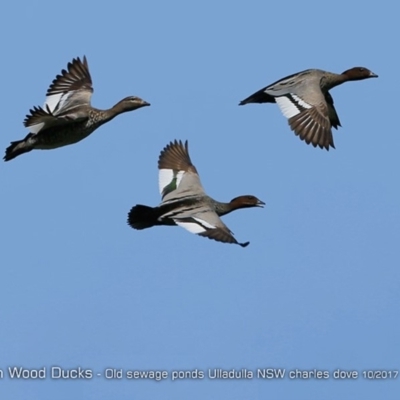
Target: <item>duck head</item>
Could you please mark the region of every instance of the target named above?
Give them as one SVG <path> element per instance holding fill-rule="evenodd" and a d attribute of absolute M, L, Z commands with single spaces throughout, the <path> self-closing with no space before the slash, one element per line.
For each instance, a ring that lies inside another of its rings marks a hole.
<path fill-rule="evenodd" d="M 262 207 L 266 204 L 264 202 L 260 200 L 256 197 L 252 195 L 242 195 L 231 200 L 230 203 L 232 209 L 246 208 L 255 207 Z"/>
<path fill-rule="evenodd" d="M 122 100 L 114 106 L 121 110 L 121 112 L 132 111 L 142 107 L 149 106 L 151 104 L 142 99 L 136 96 L 128 96 Z"/>
<path fill-rule="evenodd" d="M 343 72 L 342 75 L 344 75 L 348 78 L 346 79 L 351 81 L 356 80 L 361 80 L 371 78 L 375 78 L 379 76 L 368 69 L 364 67 L 355 67 L 350 69 Z"/>

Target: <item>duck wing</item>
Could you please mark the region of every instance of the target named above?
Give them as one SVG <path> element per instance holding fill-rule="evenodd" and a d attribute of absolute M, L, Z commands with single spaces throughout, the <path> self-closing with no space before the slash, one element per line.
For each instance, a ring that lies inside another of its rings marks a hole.
<path fill-rule="evenodd" d="M 62 70 L 61 74 L 56 76 L 46 93 L 46 99 L 43 108 L 47 108 L 56 116 L 63 114 L 64 115 L 70 114 L 72 118 L 76 112 L 81 109 L 87 109 L 91 103 L 91 98 L 93 91 L 92 82 L 86 57 L 84 56 L 82 62 L 79 57 L 72 60 L 72 62 L 68 63 L 67 70 Z"/>
<path fill-rule="evenodd" d="M 159 172 L 159 189 L 163 202 L 182 200 L 187 197 L 201 196 L 205 195 L 205 193 L 195 166 L 191 162 L 188 149 L 188 142 L 183 143 L 176 140 L 167 145 L 160 153 L 158 164 Z"/>

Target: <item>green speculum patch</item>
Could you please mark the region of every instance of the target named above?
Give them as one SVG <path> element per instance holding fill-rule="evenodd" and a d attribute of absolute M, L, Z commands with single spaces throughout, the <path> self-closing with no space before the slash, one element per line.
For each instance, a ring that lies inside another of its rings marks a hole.
<path fill-rule="evenodd" d="M 163 190 L 162 195 L 163 198 L 168 194 L 177 189 L 177 175 L 179 171 L 173 171 L 173 178 L 171 182 L 166 186 L 165 186 Z"/>

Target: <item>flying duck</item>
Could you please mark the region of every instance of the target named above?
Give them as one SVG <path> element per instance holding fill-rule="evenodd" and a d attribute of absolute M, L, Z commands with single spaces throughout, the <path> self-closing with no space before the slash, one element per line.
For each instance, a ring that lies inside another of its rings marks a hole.
<path fill-rule="evenodd" d="M 334 148 L 332 133 L 332 126 L 336 129 L 341 125 L 335 109 L 333 99 L 328 90 L 345 82 L 373 78 L 378 76 L 365 67 L 354 67 L 340 74 L 333 73 L 317 69 L 310 69 L 286 77 L 256 92 L 238 104 L 243 105 L 250 103 L 277 103 L 282 113 L 288 120 L 291 130 L 308 144 L 328 150 L 330 146 Z"/>
<path fill-rule="evenodd" d="M 128 214 L 128 224 L 133 228 L 139 230 L 149 228 L 156 225 L 178 225 L 192 233 L 222 242 L 238 244 L 243 247 L 247 246 L 250 242 L 238 243 L 229 229 L 219 217 L 238 209 L 254 207 L 262 207 L 265 203 L 251 195 L 238 196 L 227 203 L 220 202 L 213 199 L 206 194 L 200 181 L 198 173 L 189 156 L 188 142 L 176 141 L 171 142 L 161 151 L 158 162 L 159 176 L 159 189 L 162 199 L 161 205 L 154 207 L 142 205 L 135 205 Z"/>
<path fill-rule="evenodd" d="M 99 110 L 91 106 L 91 98 L 93 91 L 92 82 L 86 57 L 84 56 L 82 62 L 79 57 L 68 63 L 67 70 L 62 70 L 61 75 L 57 75 L 47 91 L 44 107 L 33 107 L 24 120 L 25 127 L 29 128 L 30 133 L 22 140 L 14 141 L 6 150 L 4 160 L 8 161 L 22 154 L 35 149 L 52 149 L 76 143 L 85 138 L 100 126 L 122 113 L 135 110 L 151 104 L 135 96 L 129 96 L 120 101 L 108 110 Z"/>

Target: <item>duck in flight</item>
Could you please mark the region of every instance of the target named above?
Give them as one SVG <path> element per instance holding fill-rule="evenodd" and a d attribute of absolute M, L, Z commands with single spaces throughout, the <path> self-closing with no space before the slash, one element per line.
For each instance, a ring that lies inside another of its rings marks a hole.
<path fill-rule="evenodd" d="M 332 134 L 332 126 L 336 129 L 341 126 L 340 121 L 335 109 L 333 99 L 328 90 L 345 82 L 373 78 L 378 76 L 365 67 L 354 67 L 340 74 L 333 73 L 317 69 L 310 69 L 286 77 L 256 92 L 239 103 L 241 105 L 252 103 L 277 103 L 282 113 L 288 120 L 291 130 L 308 144 L 328 150 L 335 147 Z"/>
<path fill-rule="evenodd" d="M 220 217 L 240 208 L 262 207 L 265 203 L 251 195 L 244 195 L 235 198 L 228 203 L 219 202 L 208 196 L 203 189 L 198 173 L 189 156 L 188 142 L 176 141 L 171 142 L 161 151 L 158 162 L 159 176 L 159 189 L 162 199 L 161 205 L 154 207 L 142 205 L 135 205 L 128 214 L 128 224 L 133 228 L 139 230 L 149 228 L 157 225 L 180 226 L 192 233 L 222 242 L 238 244 L 243 247 L 247 246 L 249 242 L 241 243 L 237 242 L 229 228 L 223 223 Z"/>
<path fill-rule="evenodd" d="M 49 88 L 46 95 L 46 99 L 43 107 L 33 107 L 24 120 L 25 127 L 29 128 L 30 133 L 22 140 L 14 141 L 6 150 L 4 160 L 8 161 L 22 154 L 35 149 L 52 149 L 76 143 L 87 137 L 100 126 L 122 113 L 135 110 L 151 104 L 135 96 L 130 96 L 125 98 L 106 111 L 91 107 L 91 98 L 93 91 L 92 82 L 86 57 L 82 60 L 78 57 L 69 62 L 66 70 L 62 70 L 61 74 L 56 76 Z"/>

